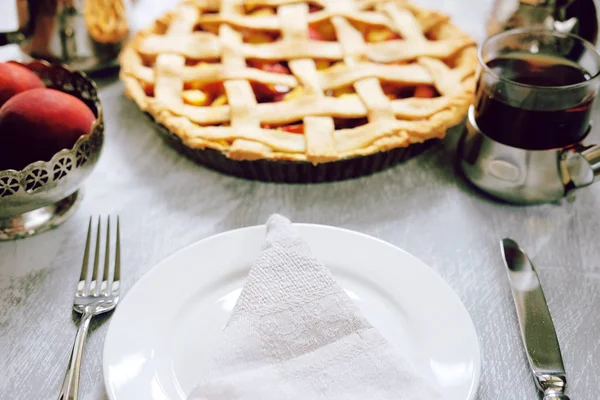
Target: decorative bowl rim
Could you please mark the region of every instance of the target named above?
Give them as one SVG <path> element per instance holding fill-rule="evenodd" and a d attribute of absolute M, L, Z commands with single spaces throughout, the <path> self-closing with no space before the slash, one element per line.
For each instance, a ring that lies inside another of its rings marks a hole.
<path fill-rule="evenodd" d="M 85 72 L 77 70 L 73 70 L 63 63 L 52 64 L 47 61 L 39 59 L 37 59 L 27 62 L 23 62 L 12 60 L 7 62 L 24 66 L 30 69 L 29 66 L 36 65 L 41 65 L 46 68 L 62 68 L 70 74 L 82 76 L 80 77 L 89 82 L 96 94 L 97 101 L 94 101 L 97 112 L 97 116 L 90 128 L 90 133 L 83 135 L 81 135 L 72 147 L 62 149 L 54 154 L 49 161 L 39 160 L 30 163 L 19 170 L 13 169 L 0 169 L 0 174 L 6 172 L 19 173 L 33 168 L 52 164 L 64 155 L 68 154 L 80 146 L 83 142 L 87 141 L 94 136 L 97 126 L 103 122 L 103 111 L 101 103 L 98 97 L 98 88 L 96 84 Z M 102 134 L 101 130 L 96 134 Z"/>

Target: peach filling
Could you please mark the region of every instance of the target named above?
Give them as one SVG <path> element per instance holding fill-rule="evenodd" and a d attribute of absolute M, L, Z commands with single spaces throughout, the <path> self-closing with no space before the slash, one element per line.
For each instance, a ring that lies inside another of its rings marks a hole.
<path fill-rule="evenodd" d="M 398 84 L 388 83 L 383 83 L 382 87 L 385 94 L 390 100 L 403 99 L 412 97 L 419 98 L 433 98 L 441 96 L 437 91 L 434 86 L 430 85 L 404 86 Z"/>
<path fill-rule="evenodd" d="M 271 16 L 276 15 L 276 9 L 273 7 L 254 3 L 256 2 L 245 2 L 244 7 L 245 11 L 248 16 L 253 16 L 257 17 L 266 16 Z"/>
<path fill-rule="evenodd" d="M 334 125 L 336 130 L 345 129 L 350 129 L 358 127 L 364 125 L 368 123 L 368 118 L 334 118 Z M 268 129 L 276 129 L 295 134 L 304 134 L 304 126 L 302 121 L 296 122 L 280 126 L 273 125 L 267 124 L 262 124 L 261 127 Z"/>
<path fill-rule="evenodd" d="M 280 39 L 281 36 L 280 33 L 274 32 L 261 31 L 248 29 L 245 29 L 241 31 L 243 38 L 244 43 L 256 44 L 260 44 L 271 43 Z"/>
<path fill-rule="evenodd" d="M 210 59 L 212 60 L 206 59 L 199 59 L 187 58 L 185 61 L 185 66 L 192 67 L 202 66 L 206 65 L 219 63 L 219 60 L 215 59 Z"/>
<path fill-rule="evenodd" d="M 338 88 L 326 90 L 325 95 L 333 97 L 338 97 L 338 98 L 350 96 L 355 95 L 356 93 L 353 86 L 349 85 L 350 86 L 343 86 Z"/>
<path fill-rule="evenodd" d="M 226 105 L 228 102 L 226 94 L 225 95 L 223 84 L 215 82 L 211 83 L 204 83 L 190 82 L 185 85 L 184 91 L 182 93 L 182 99 L 185 104 L 201 107 L 209 106 L 216 107 Z"/>
<path fill-rule="evenodd" d="M 143 89 L 147 97 L 154 97 L 154 85 L 148 83 L 144 83 L 143 85 Z"/>
<path fill-rule="evenodd" d="M 285 125 L 267 124 L 264 123 L 260 125 L 264 129 L 275 129 L 295 134 L 304 134 L 304 126 L 302 121 L 297 121 Z"/>
<path fill-rule="evenodd" d="M 156 61 L 156 55 L 153 55 L 141 54 L 141 57 L 142 65 L 149 68 L 153 68 Z"/>
<path fill-rule="evenodd" d="M 257 102 L 262 103 L 276 102 L 284 100 L 284 96 L 292 89 L 285 85 L 269 84 L 253 81 L 251 83 Z M 257 68 L 267 72 L 290 75 L 291 72 L 286 61 L 272 62 L 274 61 L 252 60 L 247 60 L 248 67 Z"/>
<path fill-rule="evenodd" d="M 252 68 L 257 68 L 269 72 L 284 74 L 291 74 L 291 71 L 290 71 L 286 61 L 276 62 L 272 61 L 254 60 L 247 60 L 247 65 Z"/>
<path fill-rule="evenodd" d="M 285 85 L 275 85 L 267 84 L 260 82 L 252 81 L 251 85 L 258 103 L 270 103 L 280 101 L 284 98 L 279 96 L 282 96 L 290 92 L 290 88 Z"/>
<path fill-rule="evenodd" d="M 369 43 L 375 43 L 401 39 L 401 35 L 395 32 L 386 26 L 380 25 L 371 25 L 358 21 L 354 21 L 352 24 L 357 30 L 361 32 L 365 41 Z"/>
<path fill-rule="evenodd" d="M 330 67 L 332 67 L 331 66 L 333 62 L 329 60 L 321 59 L 317 59 L 315 60 L 314 60 L 316 67 L 317 70 L 324 70 Z"/>
<path fill-rule="evenodd" d="M 366 30 L 363 34 L 367 42 L 372 43 L 382 42 L 401 39 L 400 35 L 387 28 L 383 27 L 376 27 Z"/>
<path fill-rule="evenodd" d="M 334 118 L 334 125 L 336 130 L 345 129 L 350 129 L 358 127 L 364 125 L 368 123 L 368 119 L 363 117 L 364 118 Z"/>
<path fill-rule="evenodd" d="M 321 11 L 323 8 L 320 6 L 316 4 L 309 4 L 309 13 L 313 13 Z"/>
<path fill-rule="evenodd" d="M 336 33 L 335 29 L 333 25 L 330 21 L 324 21 L 309 25 L 309 38 L 313 40 L 322 41 L 336 41 L 337 39 Z"/>

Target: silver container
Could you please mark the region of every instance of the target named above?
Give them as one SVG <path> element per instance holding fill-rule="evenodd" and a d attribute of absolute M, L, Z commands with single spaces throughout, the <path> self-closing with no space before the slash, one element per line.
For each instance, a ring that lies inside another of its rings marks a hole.
<path fill-rule="evenodd" d="M 48 87 L 68 93 L 77 97 L 89 106 L 96 118 L 89 135 L 81 136 L 72 148 L 59 151 L 48 161 L 35 161 L 21 170 L 0 170 L 0 240 L 10 240 L 30 236 L 58 226 L 73 214 L 81 198 L 79 190 L 82 183 L 89 175 L 99 159 L 104 138 L 104 125 L 101 105 L 98 98 L 96 85 L 82 73 L 71 71 L 64 66 L 49 64 L 43 61 L 35 61 L 24 65 L 37 74 Z"/>
<path fill-rule="evenodd" d="M 466 126 L 458 148 L 458 159 L 460 168 L 467 179 L 476 187 L 496 198 L 515 204 L 532 204 L 558 202 L 566 196 L 572 197 L 575 189 L 585 187 L 593 183 L 596 177 L 600 176 L 600 146 L 585 147 L 577 144 L 562 149 L 540 150 L 526 150 L 505 145 L 487 136 L 478 128 L 474 116 L 474 109 L 472 105 L 469 110 Z"/>
<path fill-rule="evenodd" d="M 18 44 L 24 54 L 34 59 L 44 59 L 54 63 L 64 64 L 73 69 L 91 72 L 119 65 L 117 58 L 126 37 L 114 42 L 104 43 L 94 39 L 90 34 L 84 18 L 84 0 L 2 0 L 7 2 L 12 1 L 16 3 L 18 22 L 18 29 L 13 32 L 0 32 L 0 46 L 8 44 Z"/>

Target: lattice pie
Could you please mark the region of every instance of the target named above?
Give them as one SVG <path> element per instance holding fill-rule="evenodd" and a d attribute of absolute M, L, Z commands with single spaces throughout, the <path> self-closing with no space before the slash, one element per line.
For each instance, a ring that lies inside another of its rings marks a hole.
<path fill-rule="evenodd" d="M 127 95 L 169 130 L 179 136 L 187 147 L 195 149 L 216 149 L 232 160 L 279 160 L 304 161 L 317 164 L 376 153 L 444 136 L 448 128 L 461 122 L 472 99 L 476 64 L 476 46 L 472 38 L 450 22 L 448 16 L 438 12 L 426 10 L 406 1 L 376 0 L 299 0 L 207 1 L 185 1 L 136 35 L 121 54 L 121 77 L 125 83 Z"/>

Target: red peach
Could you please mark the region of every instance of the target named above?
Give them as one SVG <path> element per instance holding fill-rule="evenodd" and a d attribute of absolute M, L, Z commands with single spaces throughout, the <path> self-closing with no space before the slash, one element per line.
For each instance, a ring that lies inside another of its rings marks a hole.
<path fill-rule="evenodd" d="M 69 94 L 52 89 L 44 88 L 27 90 L 14 96 L 0 108 L 0 170 L 7 169 L 21 169 L 35 161 L 49 161 L 55 153 L 63 149 L 72 148 L 80 136 L 89 134 L 95 118 L 94 114 L 84 102 Z"/>
<path fill-rule="evenodd" d="M 15 95 L 30 89 L 38 88 L 42 88 L 45 86 L 41 79 L 34 73 L 24 66 L 14 63 L 0 63 L 0 107 L 10 98 Z"/>

